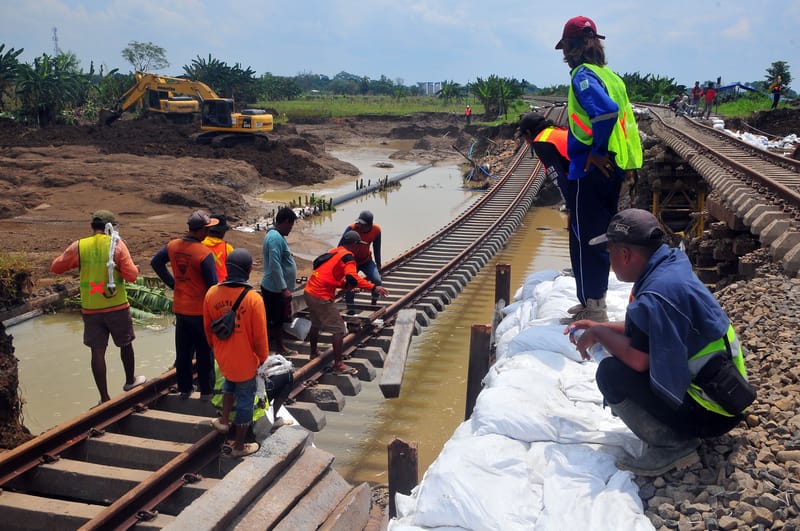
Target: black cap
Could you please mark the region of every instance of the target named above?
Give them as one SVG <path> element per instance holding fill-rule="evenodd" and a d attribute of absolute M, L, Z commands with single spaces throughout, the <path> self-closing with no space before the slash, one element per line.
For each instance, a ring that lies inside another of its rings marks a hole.
<path fill-rule="evenodd" d="M 373 214 L 369 211 L 365 211 L 360 212 L 358 219 L 354 222 L 358 224 L 369 225 L 371 226 L 373 223 L 373 218 L 374 220 Z"/>
<path fill-rule="evenodd" d="M 589 240 L 589 245 L 595 245 L 606 242 L 625 243 L 636 245 L 649 245 L 655 242 L 663 241 L 664 233 L 658 220 L 654 215 L 645 210 L 631 208 L 619 212 L 613 216 L 605 233 Z"/>
<path fill-rule="evenodd" d="M 360 236 L 356 231 L 351 230 L 346 232 L 343 236 L 341 240 L 341 244 L 343 245 L 358 244 L 367 243 L 360 239 L 362 238 Z"/>
<path fill-rule="evenodd" d="M 216 233 L 224 233 L 230 229 L 227 223 L 227 217 L 223 214 L 211 214 L 210 217 L 211 220 L 215 219 L 218 220 L 218 223 L 209 227 L 209 232 Z"/>

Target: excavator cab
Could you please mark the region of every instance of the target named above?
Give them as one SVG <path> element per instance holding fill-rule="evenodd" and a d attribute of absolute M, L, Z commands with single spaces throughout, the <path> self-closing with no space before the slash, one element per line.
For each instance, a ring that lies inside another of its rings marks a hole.
<path fill-rule="evenodd" d="M 201 124 L 202 128 L 214 128 L 216 127 L 229 128 L 233 126 L 233 122 L 232 117 L 234 109 L 234 104 L 232 99 L 210 99 L 203 101 L 201 114 L 202 118 Z"/>

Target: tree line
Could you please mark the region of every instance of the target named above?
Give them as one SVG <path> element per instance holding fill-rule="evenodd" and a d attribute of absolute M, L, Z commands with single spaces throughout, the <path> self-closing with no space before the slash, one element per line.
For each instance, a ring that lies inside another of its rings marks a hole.
<path fill-rule="evenodd" d="M 100 109 L 114 107 L 119 99 L 135 82 L 134 71 L 145 72 L 167 68 L 166 50 L 151 42 L 132 41 L 120 53 L 134 69 L 125 75 L 116 69 L 106 72 L 90 63 L 89 71 L 84 71 L 77 57 L 72 52 L 61 52 L 52 56 L 44 53 L 28 64 L 18 61 L 23 49 L 5 51 L 5 44 L 0 44 L 0 113 L 12 115 L 22 122 L 37 126 L 43 126 L 54 123 L 73 123 L 81 119 L 95 120 Z M 205 83 L 221 96 L 245 103 L 289 100 L 320 95 L 373 95 L 403 98 L 429 94 L 425 84 L 406 86 L 402 79 L 391 79 L 384 75 L 374 79 L 342 71 L 332 77 L 304 71 L 294 76 L 279 76 L 268 72 L 259 76 L 251 67 L 236 63 L 232 65 L 209 54 L 207 58 L 198 56 L 182 68 L 182 73 L 177 76 Z M 491 75 L 463 85 L 450 80 L 438 82 L 435 94 L 444 104 L 478 102 L 484 107 L 486 119 L 506 118 L 512 103 L 527 95 L 567 96 L 568 84 L 539 87 L 525 80 Z M 686 91 L 687 87 L 676 82 L 673 77 L 636 73 L 622 75 L 632 101 L 657 102 Z M 771 64 L 764 81 L 754 82 L 764 89 L 780 74 L 786 87 L 791 81 L 788 64 L 782 61 Z"/>

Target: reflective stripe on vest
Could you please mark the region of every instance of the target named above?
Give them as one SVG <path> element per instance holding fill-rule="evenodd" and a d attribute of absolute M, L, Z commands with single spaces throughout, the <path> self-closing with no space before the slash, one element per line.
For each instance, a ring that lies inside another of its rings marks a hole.
<path fill-rule="evenodd" d="M 549 126 L 544 129 L 534 138 L 533 142 L 547 142 L 555 146 L 560 155 L 569 160 L 567 149 L 567 133 L 566 129 Z"/>
<path fill-rule="evenodd" d="M 689 359 L 689 368 L 692 379 L 696 376 L 709 360 L 712 354 L 722 351 L 729 352 L 734 365 L 742 376 L 746 378 L 746 370 L 744 364 L 744 358 L 740 343 L 732 325 L 729 325 L 726 336 L 730 345 L 730 351 L 728 351 L 724 337 L 710 343 L 705 347 Z M 732 417 L 734 415 L 726 411 L 718 404 L 707 396 L 703 390 L 692 382 L 687 392 L 696 402 L 706 409 L 724 416 Z M 734 412 L 737 414 L 741 412 Z"/>
<path fill-rule="evenodd" d="M 217 272 L 218 281 L 223 282 L 227 276 L 227 268 L 226 264 L 227 256 L 227 242 L 223 240 L 213 245 L 208 246 L 214 256 L 214 260 Z"/>
<path fill-rule="evenodd" d="M 618 167 L 624 170 L 628 170 L 641 168 L 643 158 L 641 144 L 633 111 L 629 101 L 624 83 L 620 77 L 609 68 L 590 64 L 582 64 L 571 72 L 573 76 L 578 67 L 584 66 L 596 74 L 603 84 L 611 99 L 617 103 L 618 107 L 617 119 L 609 139 L 608 151 L 615 153 L 615 162 Z M 587 113 L 580 104 L 575 94 L 571 83 L 568 98 L 569 127 L 572 134 L 577 140 L 586 145 L 592 145 L 592 130 L 591 119 Z"/>
<path fill-rule="evenodd" d="M 127 296 L 124 282 L 118 270 L 114 271 L 116 289 L 113 295 L 107 291 L 108 275 L 107 263 L 109 259 L 109 253 L 111 238 L 107 235 L 98 233 L 92 236 L 79 240 L 80 287 L 81 307 L 88 310 L 98 310 L 118 306 L 127 303 Z"/>

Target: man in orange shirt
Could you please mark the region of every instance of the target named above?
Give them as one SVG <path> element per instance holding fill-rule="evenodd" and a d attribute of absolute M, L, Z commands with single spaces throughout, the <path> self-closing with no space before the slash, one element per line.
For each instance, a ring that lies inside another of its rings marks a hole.
<path fill-rule="evenodd" d="M 568 132 L 565 127 L 558 127 L 549 119 L 537 112 L 531 112 L 523 115 L 519 124 L 520 134 L 531 147 L 532 154 L 535 154 L 545 167 L 547 177 L 557 185 L 563 197 L 567 197 L 567 177 L 569 166 L 569 159 L 567 151 L 567 140 Z"/>
<path fill-rule="evenodd" d="M 82 315 L 84 323 L 84 342 L 91 350 L 91 366 L 94 379 L 102 402 L 110 400 L 107 385 L 105 356 L 110 334 L 119 349 L 125 374 L 124 392 L 146 382 L 145 376 L 134 376 L 134 352 L 132 344 L 135 334 L 124 282 L 134 282 L 138 275 L 138 269 L 131 257 L 127 246 L 114 230 L 106 231 L 106 226 L 115 224 L 114 214 L 107 210 L 99 210 L 92 215 L 91 225 L 94 235 L 72 242 L 63 253 L 51 263 L 52 273 L 60 274 L 79 267 Z M 109 275 L 109 256 L 113 256 L 113 272 Z"/>
<path fill-rule="evenodd" d="M 346 325 L 335 304 L 336 289 L 351 290 L 357 288 L 370 290 L 374 299 L 379 296 L 386 297 L 389 292 L 385 288 L 368 281 L 358 275 L 354 253 L 357 248 L 365 243 L 356 231 L 348 231 L 343 236 L 339 247 L 332 249 L 315 260 L 315 268 L 306 284 L 304 295 L 311 317 L 311 326 L 309 334 L 311 360 L 316 358 L 318 337 L 321 329 L 332 333 L 332 345 L 334 353 L 333 371 L 338 374 L 356 374 L 357 370 L 346 365 L 342 362 L 343 338 L 347 330 Z"/>
<path fill-rule="evenodd" d="M 355 231 L 359 234 L 361 241 L 353 251 L 355 258 L 357 271 L 363 272 L 368 281 L 376 285 L 381 285 L 382 281 L 380 274 L 381 260 L 381 228 L 374 221 L 374 215 L 369 211 L 362 211 L 357 220 L 346 228 L 338 245 L 343 245 L 344 235 L 351 231 Z M 356 313 L 354 305 L 354 291 L 346 291 L 345 300 L 348 306 L 348 313 L 352 315 Z M 377 296 L 372 296 L 371 303 L 374 307 L 377 303 Z M 374 252 L 374 259 L 371 251 L 370 246 Z"/>
<path fill-rule="evenodd" d="M 205 336 L 209 341 L 221 373 L 224 377 L 222 410 L 221 417 L 212 420 L 212 426 L 223 434 L 230 430 L 230 414 L 235 402 L 235 415 L 233 422 L 235 429 L 235 437 L 231 456 L 240 457 L 252 454 L 260 448 L 257 443 L 244 443 L 245 437 L 253 418 L 253 407 L 256 391 L 256 373 L 260 365 L 266 361 L 269 352 L 266 315 L 263 300 L 258 292 L 252 290 L 248 281 L 252 268 L 252 256 L 246 249 L 238 248 L 228 255 L 226 264 L 228 273 L 225 281 L 210 288 L 206 294 L 203 305 L 203 320 Z M 213 333 L 211 323 L 231 310 L 244 289 L 244 295 L 237 309 L 233 334 L 222 340 Z"/>
<path fill-rule="evenodd" d="M 213 355 L 204 334 L 203 323 L 203 301 L 207 290 L 218 282 L 213 254 L 210 249 L 201 243 L 208 233 L 208 227 L 218 224 L 218 219 L 211 219 L 207 212 L 199 210 L 192 213 L 187 220 L 188 232 L 181 238 L 171 240 L 151 259 L 151 267 L 163 282 L 174 291 L 173 310 L 176 317 L 175 335 L 176 355 L 175 364 L 178 388 L 182 398 L 188 398 L 193 389 L 192 359 L 196 356 L 198 386 L 203 400 L 210 400 L 213 395 L 214 369 L 213 364 Z M 171 274 L 167 267 L 168 262 L 173 270 Z"/>

